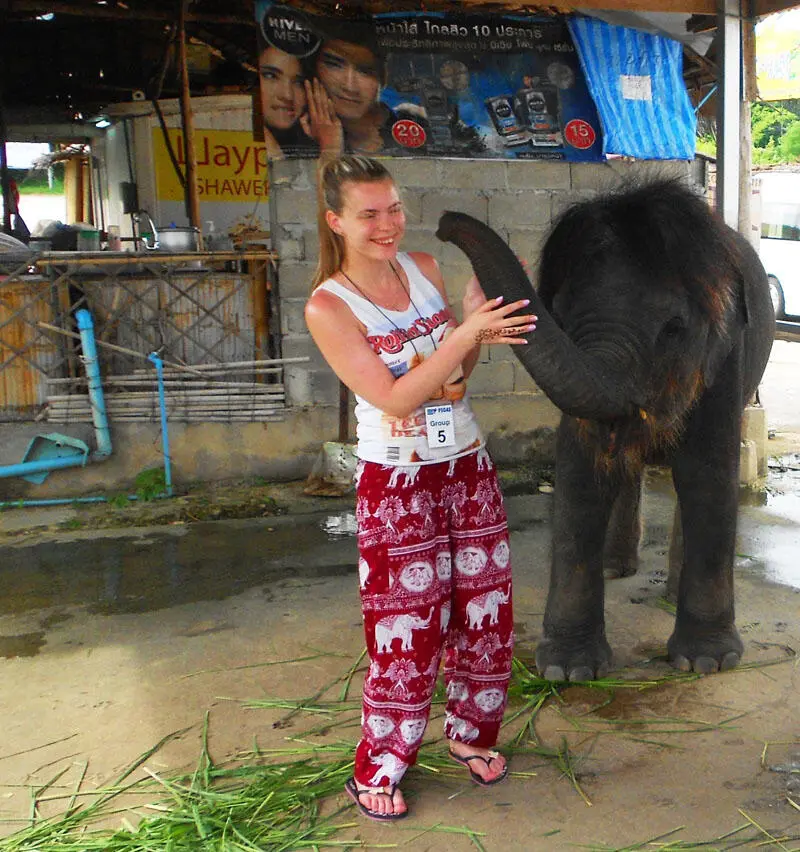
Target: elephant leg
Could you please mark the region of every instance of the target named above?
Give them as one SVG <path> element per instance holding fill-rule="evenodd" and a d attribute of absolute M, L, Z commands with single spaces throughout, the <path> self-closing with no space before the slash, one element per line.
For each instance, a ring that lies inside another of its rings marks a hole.
<path fill-rule="evenodd" d="M 683 555 L 684 549 L 680 507 L 679 503 L 675 506 L 673 525 L 667 560 L 668 571 L 666 589 L 666 599 L 673 604 L 677 604 L 680 578 L 683 566 Z"/>
<path fill-rule="evenodd" d="M 612 510 L 605 540 L 603 563 L 603 571 L 605 579 L 613 579 L 634 575 L 638 567 L 638 548 L 642 533 L 641 506 L 642 472 L 631 479 L 627 479 L 622 482 Z"/>
<path fill-rule="evenodd" d="M 733 578 L 739 482 L 739 456 L 742 403 L 740 356 L 737 348 L 730 355 L 690 416 L 683 440 L 673 458 L 673 477 L 679 501 L 683 534 L 683 566 L 679 580 L 675 628 L 668 642 L 668 656 L 674 667 L 705 673 L 735 667 L 743 654 L 743 645 L 734 624 L 734 587 Z"/>
<path fill-rule="evenodd" d="M 539 672 L 548 680 L 590 680 L 607 672 L 611 662 L 611 650 L 605 636 L 604 607 L 603 550 L 606 531 L 616 490 L 605 477 L 596 470 L 590 452 L 578 441 L 574 419 L 563 417 L 559 427 L 557 440 L 553 530 L 553 549 L 549 590 L 544 619 L 543 638 L 537 646 L 536 662 Z"/>

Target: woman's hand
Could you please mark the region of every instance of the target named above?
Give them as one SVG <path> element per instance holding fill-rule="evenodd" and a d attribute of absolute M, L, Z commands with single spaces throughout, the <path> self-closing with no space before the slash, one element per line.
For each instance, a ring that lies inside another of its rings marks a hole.
<path fill-rule="evenodd" d="M 487 301 L 486 297 L 480 286 L 477 276 L 473 275 L 467 283 L 462 301 L 463 312 L 462 314 L 464 321 Z"/>
<path fill-rule="evenodd" d="M 499 343 L 515 345 L 528 343 L 524 335 L 534 330 L 537 316 L 530 314 L 511 316 L 515 312 L 527 307 L 530 303 L 528 299 L 516 301 L 507 305 L 503 305 L 503 296 L 480 304 L 467 318 L 466 316 L 458 331 L 468 336 L 474 344 L 492 344 Z"/>
<path fill-rule="evenodd" d="M 319 80 L 305 80 L 305 86 L 308 109 L 300 118 L 301 125 L 304 132 L 318 144 L 321 152 L 337 155 L 343 151 L 344 144 L 342 124 L 334 109 L 332 102 Z"/>

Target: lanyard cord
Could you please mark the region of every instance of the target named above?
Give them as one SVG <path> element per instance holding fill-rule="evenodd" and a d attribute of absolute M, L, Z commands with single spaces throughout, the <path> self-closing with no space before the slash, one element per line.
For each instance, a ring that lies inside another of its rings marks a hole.
<path fill-rule="evenodd" d="M 344 270 L 340 268 L 340 272 L 351 285 L 356 289 L 358 293 L 376 309 L 399 334 L 401 331 L 391 318 L 350 278 Z M 410 288 L 407 288 L 394 265 L 388 260 L 389 265 L 407 296 L 411 305 L 417 314 L 418 318 L 422 321 L 421 313 L 414 302 L 410 292 Z M 438 348 L 432 331 L 430 332 L 431 341 L 435 352 Z M 415 354 L 419 354 L 414 342 L 414 338 L 407 338 L 414 350 Z"/>

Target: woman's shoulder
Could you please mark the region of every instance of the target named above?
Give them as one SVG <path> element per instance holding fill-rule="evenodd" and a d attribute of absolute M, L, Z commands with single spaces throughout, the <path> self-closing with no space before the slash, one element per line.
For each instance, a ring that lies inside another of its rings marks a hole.
<path fill-rule="evenodd" d="M 423 276 L 433 283 L 440 289 L 443 285 L 443 281 L 440 269 L 437 260 L 430 254 L 426 252 L 406 252 L 405 255 L 416 267 Z"/>

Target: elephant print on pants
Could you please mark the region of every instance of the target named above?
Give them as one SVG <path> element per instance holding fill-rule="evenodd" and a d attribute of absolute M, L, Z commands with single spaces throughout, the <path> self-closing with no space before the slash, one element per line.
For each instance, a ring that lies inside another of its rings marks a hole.
<path fill-rule="evenodd" d="M 421 617 L 410 614 L 386 617 L 377 623 L 375 629 L 375 636 L 378 652 L 387 652 L 391 650 L 392 641 L 397 638 L 401 639 L 401 651 L 409 651 L 412 647 L 412 629 L 424 629 L 430 625 L 433 609 L 424 621 Z"/>
<path fill-rule="evenodd" d="M 489 624 L 494 625 L 498 624 L 499 605 L 508 603 L 510 596 L 508 592 L 504 593 L 498 588 L 471 600 L 467 605 L 466 610 L 470 628 L 479 630 L 487 614 L 490 618 Z"/>

